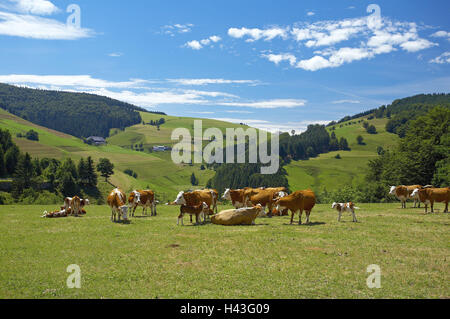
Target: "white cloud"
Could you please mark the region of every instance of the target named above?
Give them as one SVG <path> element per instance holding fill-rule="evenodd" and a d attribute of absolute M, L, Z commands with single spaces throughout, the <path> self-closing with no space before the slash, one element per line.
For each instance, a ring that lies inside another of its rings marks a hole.
<path fill-rule="evenodd" d="M 199 41 L 195 40 L 191 41 L 190 41 L 185 44 L 185 46 L 190 48 L 194 50 L 198 50 L 202 49 L 203 46 L 201 45 Z"/>
<path fill-rule="evenodd" d="M 338 101 L 333 101 L 332 104 L 360 104 L 361 102 L 357 100 L 336 100 Z"/>
<path fill-rule="evenodd" d="M 409 52 L 415 52 L 432 47 L 433 46 L 437 46 L 437 44 L 431 42 L 425 39 L 419 39 L 417 40 L 405 42 L 400 45 L 403 49 Z"/>
<path fill-rule="evenodd" d="M 300 59 L 292 53 L 270 54 L 264 53 L 260 56 L 278 65 L 284 61 L 288 61 L 291 66 L 310 71 L 315 71 L 327 68 L 336 68 L 348 63 L 365 59 L 370 59 L 380 54 L 386 54 L 400 50 L 407 52 L 417 52 L 439 45 L 419 36 L 417 23 L 411 22 L 398 22 L 385 17 L 378 19 L 372 15 L 357 18 L 337 20 L 328 20 L 311 23 L 301 22 L 285 28 L 275 27 L 271 29 L 264 29 L 230 28 L 228 34 L 235 38 L 247 38 L 247 41 L 265 40 L 274 39 L 266 36 L 265 32 L 269 30 L 278 30 L 274 37 L 278 36 L 285 40 L 295 41 L 299 45 L 303 45 L 307 48 L 323 48 L 313 51 L 314 55 Z M 449 34 L 444 31 L 439 31 L 433 35 L 443 37 Z M 292 44 L 288 44 L 289 50 L 292 50 Z M 302 50 L 302 55 L 305 56 L 306 50 Z"/>
<path fill-rule="evenodd" d="M 48 85 L 60 87 L 70 86 L 73 87 L 106 88 L 138 88 L 149 82 L 141 79 L 131 79 L 130 81 L 116 82 L 93 78 L 89 75 L 18 75 L 12 74 L 10 75 L 0 75 L 0 83 L 19 84 L 19 85 L 26 84 L 31 84 Z"/>
<path fill-rule="evenodd" d="M 176 33 L 181 34 L 187 33 L 191 32 L 194 25 L 190 23 L 186 24 L 180 24 L 166 25 L 162 27 L 161 27 L 163 35 L 164 34 L 166 34 L 171 36 L 175 36 Z"/>
<path fill-rule="evenodd" d="M 2 12 L 0 12 L 0 35 L 14 36 L 28 38 L 50 40 L 74 40 L 84 38 L 91 37 L 95 34 L 92 30 L 85 28 L 76 28 L 65 24 L 56 20 L 29 15 L 25 15 Z"/>
<path fill-rule="evenodd" d="M 252 119 L 230 118 L 213 118 L 216 120 L 222 121 L 239 124 L 242 123 L 271 133 L 288 132 L 290 133 L 293 130 L 295 130 L 297 134 L 305 131 L 309 125 L 316 124 L 325 125 L 332 121 L 311 121 L 289 122 L 278 123 L 276 122 L 271 122 L 266 120 Z"/>
<path fill-rule="evenodd" d="M 292 99 L 275 99 L 271 100 L 252 102 L 229 102 L 219 103 L 219 105 L 228 106 L 245 107 L 261 109 L 265 109 L 286 108 L 292 108 L 305 106 L 307 101 L 306 100 Z"/>
<path fill-rule="evenodd" d="M 286 39 L 288 35 L 288 30 L 278 27 L 274 27 L 266 29 L 260 29 L 256 28 L 250 29 L 244 27 L 242 28 L 230 28 L 228 31 L 228 35 L 234 38 L 239 38 L 248 37 L 247 42 L 251 42 L 256 41 L 262 39 L 265 41 L 270 41 L 277 37 L 282 37 L 280 38 Z"/>
<path fill-rule="evenodd" d="M 221 41 L 221 37 L 214 35 L 208 38 L 200 40 L 201 41 L 195 40 L 193 40 L 188 42 L 183 46 L 188 47 L 194 50 L 199 50 L 203 48 L 205 46 L 207 46 L 213 43 L 217 43 L 217 42 Z"/>
<path fill-rule="evenodd" d="M 118 52 L 115 52 L 108 54 L 108 56 L 113 57 L 119 57 L 123 56 L 123 53 Z"/>
<path fill-rule="evenodd" d="M 243 84 L 256 85 L 260 83 L 259 81 L 251 80 L 237 80 L 217 79 L 167 79 L 168 82 L 182 85 L 193 86 L 201 86 L 213 84 Z"/>
<path fill-rule="evenodd" d="M 252 114 L 255 112 L 246 111 L 232 110 L 228 110 L 230 111 L 225 111 L 225 113 L 238 114 Z"/>
<path fill-rule="evenodd" d="M 430 63 L 441 64 L 445 64 L 450 63 L 450 51 L 448 51 L 429 61 Z"/>
<path fill-rule="evenodd" d="M 306 15 L 310 16 L 314 16 L 315 14 L 316 13 L 311 11 L 306 13 L 308 14 Z"/>
<path fill-rule="evenodd" d="M 437 37 L 450 38 L 450 32 L 448 32 L 441 30 L 442 31 L 435 32 L 435 33 L 430 36 L 432 37 Z"/>
<path fill-rule="evenodd" d="M 262 56 L 266 58 L 277 65 L 283 61 L 289 61 L 289 62 L 291 66 L 295 65 L 296 61 L 296 57 L 294 55 L 286 53 L 282 54 L 263 54 Z"/>
<path fill-rule="evenodd" d="M 14 3 L 17 10 L 23 13 L 29 14 L 42 15 L 50 15 L 58 12 L 59 10 L 52 2 L 45 0 L 9 0 Z"/>

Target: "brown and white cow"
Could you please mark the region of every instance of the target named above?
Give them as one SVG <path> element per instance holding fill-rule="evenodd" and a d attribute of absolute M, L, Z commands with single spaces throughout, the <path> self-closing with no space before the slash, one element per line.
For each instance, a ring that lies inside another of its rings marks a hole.
<path fill-rule="evenodd" d="M 74 196 L 71 201 L 70 206 L 72 210 L 72 213 L 76 216 L 78 216 L 81 212 L 81 200 L 78 196 Z"/>
<path fill-rule="evenodd" d="M 63 206 L 65 210 L 70 210 L 68 209 L 73 207 L 72 206 L 71 204 L 73 199 L 72 197 L 66 197 L 64 200 L 64 206 Z M 80 199 L 80 206 L 82 210 L 85 206 L 90 205 L 90 203 L 88 199 Z"/>
<path fill-rule="evenodd" d="M 109 195 L 107 199 L 107 204 L 111 207 L 112 213 L 111 217 L 111 221 L 115 222 L 116 220 L 116 212 L 118 216 L 118 220 L 120 223 L 121 217 L 126 221 L 128 219 L 127 215 L 128 211 L 128 207 L 126 204 L 126 197 L 125 193 L 121 190 L 117 188 L 116 187 Z"/>
<path fill-rule="evenodd" d="M 151 190 L 135 190 L 130 193 L 128 200 L 129 205 L 131 210 L 133 211 L 129 213 L 134 217 L 137 206 L 143 206 L 143 215 L 147 215 L 147 210 L 149 206 L 151 210 L 151 216 L 157 216 L 156 208 L 157 202 L 155 198 L 155 193 Z"/>
<path fill-rule="evenodd" d="M 352 213 L 353 221 L 353 222 L 357 222 L 357 220 L 355 212 L 356 209 L 359 209 L 359 207 L 356 207 L 353 202 L 343 203 L 338 203 L 334 202 L 332 205 L 332 209 L 336 209 L 338 212 L 339 213 L 338 220 L 340 223 L 341 219 L 342 213 L 347 212 L 345 211 Z"/>
<path fill-rule="evenodd" d="M 210 207 L 214 207 L 216 203 L 217 199 L 216 193 L 212 190 L 197 190 L 193 191 L 187 192 L 182 191 L 178 194 L 173 204 L 178 205 L 197 206 L 204 202 Z"/>
<path fill-rule="evenodd" d="M 421 202 L 425 203 L 425 213 L 427 213 L 428 205 L 429 203 L 431 207 L 431 213 L 434 213 L 434 202 L 441 202 L 445 203 L 445 208 L 444 213 L 448 213 L 448 205 L 450 198 L 450 188 L 448 187 L 446 188 L 418 188 L 413 191 L 413 195 L 417 195 Z"/>
<path fill-rule="evenodd" d="M 261 188 L 253 189 L 247 189 L 244 193 L 244 200 L 247 207 L 254 206 L 260 204 L 263 209 L 262 211 L 265 215 L 265 208 L 268 207 L 269 211 L 268 215 L 272 218 L 272 210 L 274 202 L 278 199 L 287 196 L 287 192 L 284 191 L 287 189 L 283 188 L 269 188 L 265 189 Z"/>
<path fill-rule="evenodd" d="M 181 205 L 180 208 L 180 214 L 178 218 L 177 224 L 178 226 L 181 219 L 181 224 L 184 225 L 183 220 L 184 214 L 189 214 L 192 218 L 192 215 L 195 215 L 196 219 L 196 224 L 199 224 L 202 215 L 205 216 L 209 213 L 209 206 L 204 202 L 203 202 L 199 205 L 195 206 L 191 206 Z M 191 218 L 191 222 L 192 224 L 192 220 Z"/>
<path fill-rule="evenodd" d="M 306 212 L 307 220 L 307 224 L 311 223 L 310 222 L 310 214 L 316 203 L 316 198 L 315 193 L 309 190 L 303 191 L 298 191 L 284 197 L 280 198 L 276 200 L 275 204 L 278 210 L 290 209 L 291 213 L 291 225 L 293 222 L 294 216 L 296 212 L 299 212 L 299 224 L 301 224 L 301 218 L 304 210 Z"/>
<path fill-rule="evenodd" d="M 417 203 L 419 203 L 419 209 L 420 207 L 420 202 L 418 197 L 417 196 L 412 194 L 414 190 L 418 188 L 422 188 L 422 186 L 420 185 L 412 185 L 408 186 L 402 185 L 400 186 L 391 186 L 389 194 L 395 196 L 400 200 L 402 204 L 402 208 L 406 208 L 406 201 L 409 199 L 414 199 L 414 208 L 418 207 L 417 206 Z"/>
<path fill-rule="evenodd" d="M 232 205 L 237 209 L 245 207 L 244 192 L 246 191 L 243 189 L 234 189 L 236 190 L 230 189 L 226 189 L 222 197 L 222 199 L 226 200 L 231 201 Z"/>

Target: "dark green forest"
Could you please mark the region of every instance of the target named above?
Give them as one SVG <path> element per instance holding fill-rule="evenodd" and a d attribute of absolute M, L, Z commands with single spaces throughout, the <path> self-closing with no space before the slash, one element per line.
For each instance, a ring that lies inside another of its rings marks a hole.
<path fill-rule="evenodd" d="M 13 114 L 36 124 L 81 138 L 82 137 L 97 136 L 108 137 L 111 128 L 117 128 L 122 129 L 143 122 L 138 111 L 147 111 L 136 106 L 105 97 L 91 94 L 54 91 L 25 88 L 4 84 L 0 84 L 0 108 L 4 109 Z M 165 114 L 161 112 L 154 112 L 160 114 Z"/>

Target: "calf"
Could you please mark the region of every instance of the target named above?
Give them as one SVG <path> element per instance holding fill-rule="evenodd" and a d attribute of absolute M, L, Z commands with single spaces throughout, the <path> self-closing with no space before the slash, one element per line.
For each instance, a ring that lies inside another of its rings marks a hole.
<path fill-rule="evenodd" d="M 351 212 L 353 217 L 353 222 L 357 222 L 357 219 L 355 213 L 355 209 L 359 209 L 358 207 L 354 206 L 355 205 L 351 202 L 345 203 L 338 203 L 334 202 L 332 205 L 332 209 L 336 209 L 339 213 L 338 221 L 340 222 L 341 220 L 342 213 L 348 211 L 346 212 Z"/>
<path fill-rule="evenodd" d="M 418 188 L 413 191 L 412 196 L 418 196 L 421 202 L 425 203 L 425 213 L 427 213 L 428 207 L 429 203 L 431 207 L 431 213 L 434 213 L 434 202 L 441 202 L 445 203 L 445 208 L 444 213 L 448 213 L 448 205 L 450 198 L 450 188 L 449 187 L 445 188 Z"/>
<path fill-rule="evenodd" d="M 200 221 L 201 215 L 205 216 L 204 217 L 204 221 L 206 221 L 206 214 L 209 214 L 209 207 L 204 201 L 202 204 L 195 206 L 191 206 L 181 205 L 180 208 L 180 214 L 178 218 L 177 224 L 178 226 L 181 219 L 181 224 L 184 225 L 183 220 L 184 215 L 187 214 L 192 215 L 190 216 L 195 215 L 196 219 L 196 223 L 197 225 Z"/>

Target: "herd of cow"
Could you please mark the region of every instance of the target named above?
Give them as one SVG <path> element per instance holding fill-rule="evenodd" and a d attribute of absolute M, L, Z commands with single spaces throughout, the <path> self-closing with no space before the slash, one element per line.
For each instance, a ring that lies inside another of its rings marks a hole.
<path fill-rule="evenodd" d="M 290 194 L 285 187 L 271 188 L 253 188 L 248 187 L 241 189 L 226 189 L 221 199 L 231 202 L 235 209 L 234 213 L 246 214 L 245 209 L 256 209 L 258 216 L 287 216 L 291 211 L 291 224 L 293 223 L 295 214 L 299 212 L 299 224 L 301 224 L 303 212 L 306 212 L 306 223 L 310 223 L 310 214 L 317 202 L 315 193 L 310 190 L 297 191 Z M 213 188 L 186 192 L 181 191 L 173 202 L 169 202 L 165 205 L 180 205 L 180 213 L 177 224 L 182 223 L 184 215 L 190 215 L 191 221 L 194 215 L 198 224 L 202 218 L 204 223 L 211 215 L 218 216 L 218 206 L 219 192 Z M 107 202 L 112 212 L 111 221 L 115 222 L 123 220 L 127 221 L 129 217 L 133 217 L 138 206 L 143 207 L 143 214 L 147 214 L 148 207 L 151 211 L 151 216 L 157 216 L 157 202 L 154 191 L 148 190 L 134 190 L 127 198 L 124 192 L 117 188 L 108 195 Z M 395 196 L 402 202 L 402 208 L 406 208 L 406 201 L 410 199 L 414 200 L 414 207 L 421 203 L 425 203 L 425 213 L 428 213 L 428 205 L 432 206 L 430 212 L 434 213 L 434 202 L 446 203 L 444 213 L 448 213 L 448 204 L 450 196 L 450 188 L 435 188 L 431 186 L 412 185 L 408 186 L 391 186 L 390 194 Z M 50 213 L 44 212 L 43 217 L 51 218 L 83 215 L 86 214 L 84 207 L 89 204 L 89 200 L 76 197 L 64 199 L 64 204 L 60 210 Z M 358 222 L 354 211 L 358 208 L 351 202 L 346 203 L 333 203 L 332 208 L 337 210 L 339 214 L 338 220 L 341 220 L 342 213 L 349 212 L 353 215 L 353 222 Z"/>

